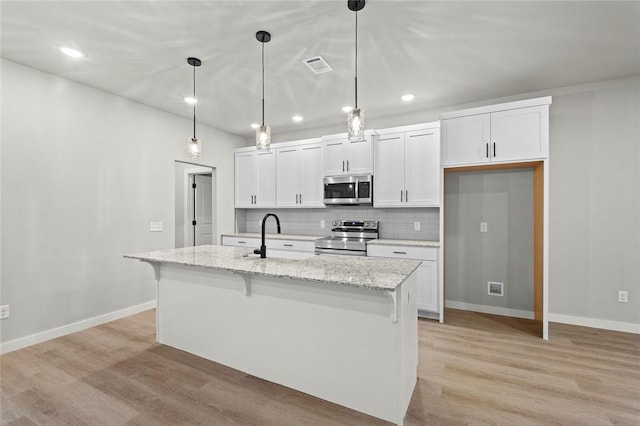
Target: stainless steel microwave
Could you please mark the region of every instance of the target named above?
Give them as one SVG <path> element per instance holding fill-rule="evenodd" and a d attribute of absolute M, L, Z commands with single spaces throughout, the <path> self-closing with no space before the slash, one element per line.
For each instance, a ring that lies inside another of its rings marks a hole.
<path fill-rule="evenodd" d="M 373 202 L 373 175 L 348 175 L 346 176 L 333 176 L 324 178 L 324 205 L 371 205 Z"/>

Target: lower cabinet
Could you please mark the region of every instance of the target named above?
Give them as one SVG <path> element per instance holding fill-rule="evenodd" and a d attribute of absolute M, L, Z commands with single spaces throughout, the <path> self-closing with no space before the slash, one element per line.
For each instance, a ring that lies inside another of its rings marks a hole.
<path fill-rule="evenodd" d="M 437 319 L 439 313 L 438 298 L 438 248 L 434 247 L 409 246 L 405 245 L 381 245 L 373 243 L 367 246 L 367 256 L 374 257 L 400 258 L 422 260 L 422 262 L 418 269 L 418 290 L 417 299 L 418 315 L 430 318 Z"/>
<path fill-rule="evenodd" d="M 287 251 L 295 251 L 313 253 L 315 250 L 315 245 L 314 241 L 300 240 L 291 240 L 283 238 L 270 238 L 268 237 L 264 239 L 267 249 Z M 222 246 L 228 246 L 242 247 L 255 248 L 259 248 L 261 244 L 261 238 L 257 237 L 247 237 L 222 235 Z"/>

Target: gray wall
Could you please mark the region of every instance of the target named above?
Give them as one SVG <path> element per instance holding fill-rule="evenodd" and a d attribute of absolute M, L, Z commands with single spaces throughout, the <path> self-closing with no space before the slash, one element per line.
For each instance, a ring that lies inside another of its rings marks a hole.
<path fill-rule="evenodd" d="M 533 169 L 520 169 L 505 171 L 447 173 L 445 180 L 445 234 L 446 238 L 445 253 L 446 299 L 457 303 L 490 306 L 533 313 Z M 504 296 L 488 295 L 487 281 L 504 283 Z M 487 233 L 480 232 L 480 222 L 487 222 Z"/>
<path fill-rule="evenodd" d="M 6 60 L 2 60 L 1 91 L 1 201 L 1 269 L 0 304 L 11 304 L 11 317 L 1 321 L 1 341 L 5 342 L 154 300 L 155 292 L 152 269 L 146 264 L 123 258 L 123 254 L 173 247 L 174 240 L 174 160 L 185 159 L 185 146 L 191 127 L 191 121 Z M 199 124 L 198 135 L 203 141 L 202 164 L 216 167 L 220 182 L 233 182 L 233 150 L 244 145 L 244 139 Z M 230 232 L 234 230 L 233 185 L 221 185 L 217 192 L 218 232 Z M 163 221 L 165 232 L 149 233 L 149 221 Z"/>
<path fill-rule="evenodd" d="M 282 233 L 325 236 L 330 235 L 331 221 L 338 219 L 376 219 L 380 221 L 380 238 L 430 240 L 439 241 L 439 208 L 384 208 L 336 206 L 322 209 L 272 209 L 268 210 L 256 209 L 237 209 L 238 232 L 261 232 L 259 223 L 267 212 L 275 212 L 281 220 Z M 275 220 L 269 219 L 266 228 L 268 232 L 276 232 Z M 420 222 L 420 231 L 414 231 L 414 225 L 415 221 Z M 325 229 L 320 227 L 320 220 L 325 220 Z"/>
<path fill-rule="evenodd" d="M 553 103 L 550 107 L 550 213 L 549 310 L 554 314 L 640 324 L 640 75 L 621 79 L 555 89 L 460 105 L 437 107 L 423 112 L 394 117 L 374 117 L 375 113 L 367 110 L 367 127 L 373 129 L 438 120 L 439 113 L 465 108 L 544 96 L 553 96 Z M 343 123 L 327 127 L 280 134 L 274 129 L 274 141 L 286 141 L 346 131 Z M 617 290 L 629 290 L 629 303 L 623 304 L 617 302 Z M 247 138 L 246 142 L 249 146 L 255 142 Z"/>

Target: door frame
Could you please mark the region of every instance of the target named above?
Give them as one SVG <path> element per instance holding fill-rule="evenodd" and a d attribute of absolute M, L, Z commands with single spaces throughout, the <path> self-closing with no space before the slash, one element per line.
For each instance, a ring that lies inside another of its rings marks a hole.
<path fill-rule="evenodd" d="M 548 159 L 530 161 L 470 166 L 446 167 L 442 168 L 440 223 L 442 266 L 440 273 L 440 282 L 439 289 L 441 310 L 440 315 L 440 322 L 444 322 L 445 299 L 445 278 L 444 273 L 446 259 L 444 255 L 444 246 L 446 242 L 446 236 L 444 230 L 445 192 L 446 174 L 454 172 L 464 172 L 504 170 L 523 168 L 533 168 L 534 230 L 533 240 L 534 248 L 533 260 L 534 268 L 533 281 L 534 289 L 534 321 L 539 323 L 540 335 L 544 340 L 548 340 L 548 292 L 549 244 L 549 172 Z"/>
<path fill-rule="evenodd" d="M 214 215 L 215 209 L 215 175 L 213 167 L 199 166 L 185 169 L 183 176 L 184 199 L 183 200 L 183 214 L 184 222 L 183 224 L 184 240 L 185 247 L 188 246 L 193 245 L 193 233 L 191 232 L 192 223 L 192 219 L 189 214 L 193 208 L 191 200 L 192 187 L 191 186 L 191 176 L 200 175 L 211 175 L 212 181 L 212 216 L 216 216 Z M 214 218 L 212 217 L 212 234 L 215 234 L 215 230 L 216 228 Z"/>
<path fill-rule="evenodd" d="M 183 212 L 182 234 L 183 238 L 183 246 L 185 246 L 189 240 L 189 227 L 191 227 L 191 219 L 188 218 L 189 208 L 189 175 L 192 174 L 211 174 L 212 180 L 212 233 L 214 237 L 213 243 L 215 244 L 218 240 L 217 225 L 218 212 L 217 205 L 217 167 L 180 160 L 174 160 L 174 164 L 179 163 L 187 167 L 183 171 L 181 180 L 178 173 L 175 174 L 175 182 L 176 186 L 181 183 L 183 191 L 182 200 L 174 199 L 174 212 L 181 208 Z M 180 232 L 180 231 L 177 228 L 174 234 L 174 248 Z M 176 223 L 176 229 L 180 224 Z M 174 221 L 177 219 L 175 214 Z"/>

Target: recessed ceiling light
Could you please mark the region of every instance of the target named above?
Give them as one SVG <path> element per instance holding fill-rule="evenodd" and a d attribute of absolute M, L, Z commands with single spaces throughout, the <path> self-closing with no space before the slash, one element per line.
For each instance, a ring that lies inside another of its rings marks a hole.
<path fill-rule="evenodd" d="M 65 46 L 59 46 L 58 49 L 65 54 L 73 58 L 80 58 L 86 56 L 84 53 L 76 49 Z"/>
<path fill-rule="evenodd" d="M 301 122 L 303 119 L 303 117 L 299 115 L 295 115 L 291 117 L 294 122 Z"/>
<path fill-rule="evenodd" d="M 349 106 L 343 106 L 342 109 L 342 111 L 346 113 L 350 113 L 353 109 L 353 107 Z"/>
<path fill-rule="evenodd" d="M 256 129 L 258 129 L 260 126 L 260 124 L 256 123 L 252 123 L 251 126 L 251 128 Z"/>
<path fill-rule="evenodd" d="M 184 100 L 186 103 L 192 105 L 198 103 L 198 99 L 193 97 L 185 97 Z"/>
<path fill-rule="evenodd" d="M 413 100 L 416 97 L 412 94 L 406 94 L 401 97 L 402 101 L 408 102 Z"/>

